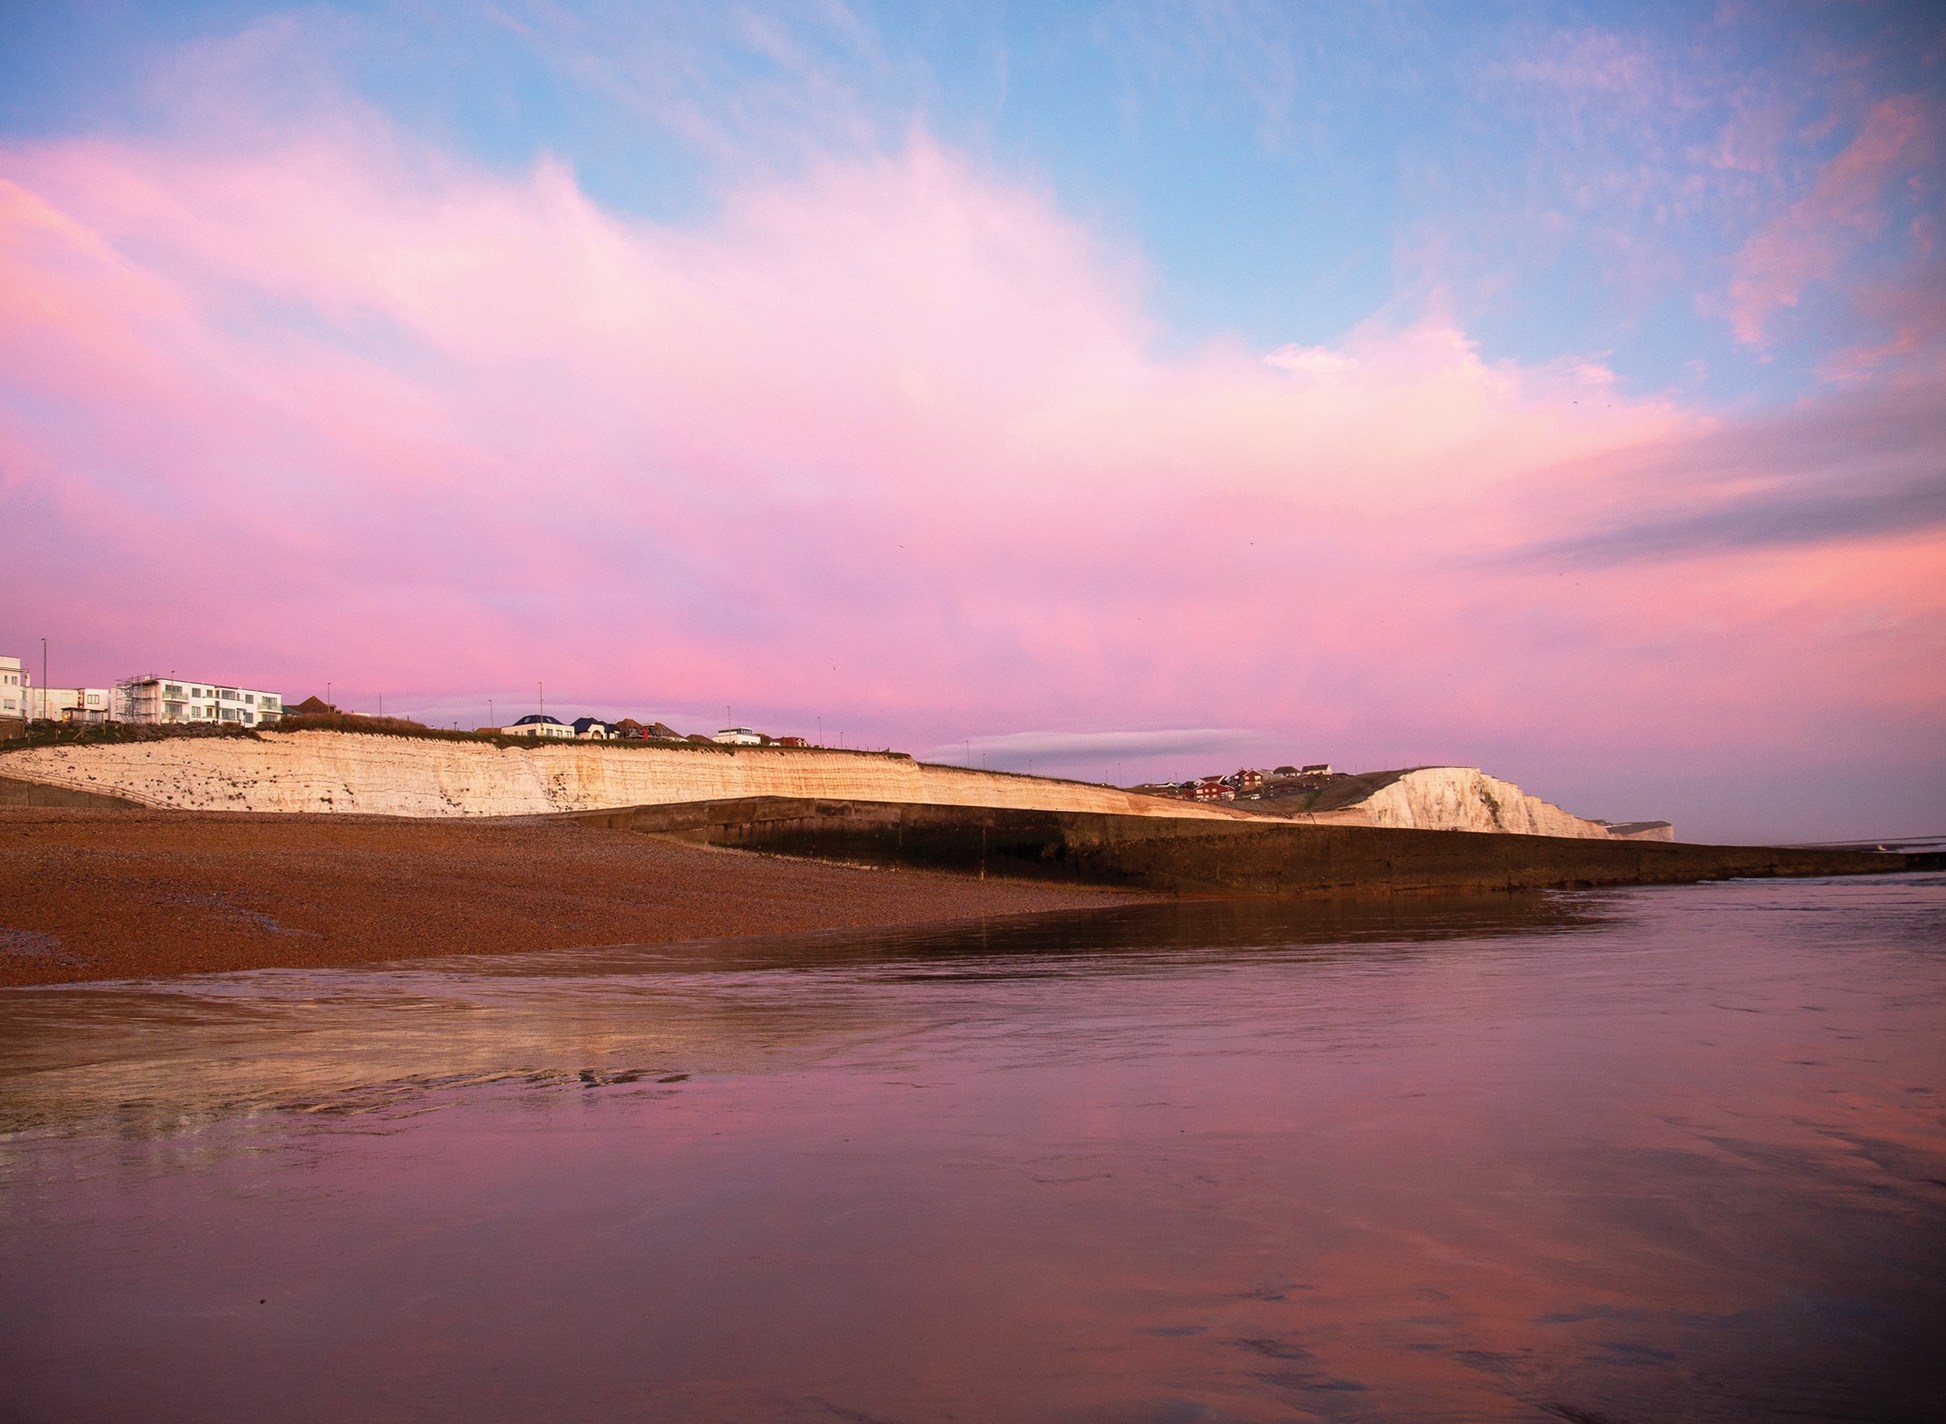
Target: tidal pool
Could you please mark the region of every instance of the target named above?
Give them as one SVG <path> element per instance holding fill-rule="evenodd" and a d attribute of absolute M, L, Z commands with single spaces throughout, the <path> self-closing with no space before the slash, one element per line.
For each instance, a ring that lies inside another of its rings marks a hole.
<path fill-rule="evenodd" d="M 979 1421 L 1939 1419 L 1946 1416 L 1946 876 L 1903 877 L 1385 902 L 1191 902 L 930 928 L 0 991 L 0 1413 L 23 1420 L 728 1420 Z"/>

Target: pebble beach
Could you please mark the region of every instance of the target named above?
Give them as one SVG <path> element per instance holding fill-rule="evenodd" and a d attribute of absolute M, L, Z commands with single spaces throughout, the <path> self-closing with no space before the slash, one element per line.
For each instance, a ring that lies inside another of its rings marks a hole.
<path fill-rule="evenodd" d="M 417 956 L 475 954 L 911 924 L 1123 904 L 1144 896 L 909 870 L 885 871 L 672 844 L 642 835 L 548 820 L 415 820 L 377 816 L 0 808 L 0 986 L 293 967 L 330 967 Z"/>

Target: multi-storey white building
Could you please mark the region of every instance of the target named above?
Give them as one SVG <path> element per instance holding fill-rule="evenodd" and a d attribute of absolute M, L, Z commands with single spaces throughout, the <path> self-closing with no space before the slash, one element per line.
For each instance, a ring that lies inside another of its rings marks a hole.
<path fill-rule="evenodd" d="M 30 689 L 25 700 L 29 718 L 37 720 L 52 720 L 73 723 L 98 723 L 110 720 L 113 700 L 112 688 L 59 688 L 47 687 Z"/>
<path fill-rule="evenodd" d="M 250 727 L 275 722 L 282 716 L 282 699 L 277 693 L 152 675 L 119 681 L 113 690 L 112 720 L 142 723 L 228 723 Z"/>
<path fill-rule="evenodd" d="M 31 685 L 31 675 L 22 668 L 21 661 L 16 657 L 0 656 L 0 719 L 25 719 L 27 714 L 27 701 Z"/>

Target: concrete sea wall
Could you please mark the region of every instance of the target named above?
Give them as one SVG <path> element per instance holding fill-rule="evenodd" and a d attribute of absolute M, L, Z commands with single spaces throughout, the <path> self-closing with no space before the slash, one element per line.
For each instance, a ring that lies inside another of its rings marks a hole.
<path fill-rule="evenodd" d="M 1604 838 L 1299 824 L 1267 819 L 1204 821 L 1076 812 L 885 804 L 785 798 L 758 798 L 731 802 L 626 808 L 576 814 L 579 822 L 708 845 L 861 863 L 1077 882 L 1183 894 L 1362 894 L 1679 883 L 1722 878 L 1861 874 L 1937 868 L 1941 858 L 1852 851 L 1708 846 Z"/>
<path fill-rule="evenodd" d="M 147 809 L 127 798 L 0 776 L 0 807 L 25 808 L 103 809 Z"/>

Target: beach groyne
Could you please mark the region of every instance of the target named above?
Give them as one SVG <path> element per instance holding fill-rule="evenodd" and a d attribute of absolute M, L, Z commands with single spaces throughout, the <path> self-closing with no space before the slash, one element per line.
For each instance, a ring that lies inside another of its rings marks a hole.
<path fill-rule="evenodd" d="M 929 806 L 806 798 L 753 798 L 722 802 L 621 808 L 573 815 L 581 824 L 639 832 L 692 844 L 868 864 L 1083 883 L 1163 893 L 1288 895 L 1488 890 L 1680 883 L 1744 877 L 1848 875 L 1937 867 L 1938 857 L 1764 847 L 1708 846 L 1656 841 L 1246 820 L 1202 821 L 1080 812 Z"/>

